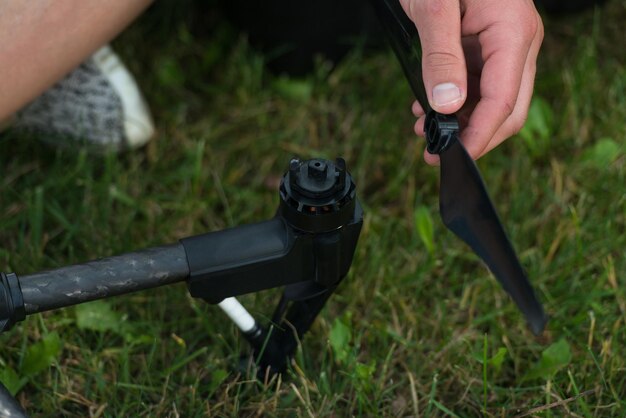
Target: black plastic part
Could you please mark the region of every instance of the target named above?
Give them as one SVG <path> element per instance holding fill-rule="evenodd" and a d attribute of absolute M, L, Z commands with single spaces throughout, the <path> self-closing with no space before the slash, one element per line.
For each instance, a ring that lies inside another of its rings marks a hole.
<path fill-rule="evenodd" d="M 5 274 L 0 272 L 0 333 L 8 330 L 16 323 L 24 320 L 26 315 L 22 291 L 20 287 L 20 283 L 16 275 L 12 273 Z"/>
<path fill-rule="evenodd" d="M 258 377 L 262 380 L 268 375 L 285 372 L 290 360 L 294 355 L 299 342 L 311 326 L 336 288 L 332 287 L 316 295 L 303 300 L 293 302 L 283 296 L 272 318 L 272 325 L 269 329 L 265 329 L 252 341 L 247 337 L 251 344 L 255 361 L 258 366 Z"/>
<path fill-rule="evenodd" d="M 370 0 L 383 27 L 391 45 L 400 63 L 406 78 L 416 98 L 426 113 L 431 110 L 426 91 L 424 86 L 422 74 L 422 50 L 418 32 L 414 24 L 407 16 L 398 0 Z"/>
<path fill-rule="evenodd" d="M 537 335 L 543 331 L 547 318 L 522 267 L 498 217 L 476 165 L 455 135 L 440 155 L 441 163 L 440 211 L 443 222 L 448 228 L 469 245 L 486 264 L 525 316 L 533 333 Z"/>
<path fill-rule="evenodd" d="M 272 220 L 183 239 L 181 243 L 185 249 L 190 270 L 189 289 L 191 295 L 213 303 L 218 303 L 225 298 L 287 285 L 300 284 L 295 292 L 303 299 L 318 293 L 324 288 L 335 286 L 347 273 L 351 265 L 362 222 L 363 212 L 355 196 L 355 186 L 347 170 L 345 161 L 339 158 L 334 161 L 315 159 L 304 161 L 292 158 L 287 172 L 283 177 L 280 188 L 280 203 L 277 216 Z"/>
<path fill-rule="evenodd" d="M 459 134 L 459 126 L 457 118 L 454 114 L 448 115 L 442 114 L 431 110 L 426 115 L 424 129 L 427 142 L 427 149 L 430 154 L 440 154 L 446 150 L 450 145 L 452 141 L 457 139 Z"/>
<path fill-rule="evenodd" d="M 10 393 L 4 385 L 0 381 L 0 418 L 28 418 L 28 417 L 25 411 L 17 401 Z"/>
<path fill-rule="evenodd" d="M 19 278 L 27 315 L 86 302 L 184 281 L 189 275 L 189 269 L 183 248 L 180 244 L 157 247 L 80 264 L 23 276 Z"/>
<path fill-rule="evenodd" d="M 225 298 L 280 286 L 286 286 L 275 316 L 274 325 L 268 329 L 257 326 L 251 331 L 244 333 L 252 348 L 255 359 L 259 366 L 259 377 L 284 371 L 289 360 L 295 352 L 299 338 L 306 332 L 338 284 L 347 274 L 352 262 L 363 220 L 363 213 L 355 195 L 355 186 L 343 159 L 339 158 L 334 161 L 316 159 L 304 161 L 292 159 L 280 185 L 280 204 L 276 217 L 269 221 L 202 235 L 181 240 L 186 252 L 190 269 L 189 290 L 191 295 L 211 303 L 218 303 Z"/>
<path fill-rule="evenodd" d="M 184 239 L 180 242 L 184 246 L 191 274 L 188 285 L 189 293 L 194 297 L 205 299 L 210 303 L 218 303 L 225 298 L 258 291 L 300 281 L 302 277 L 312 277 L 314 272 L 314 263 L 301 263 L 306 254 L 312 254 L 312 243 L 304 240 L 299 240 L 295 232 L 289 228 L 283 219 L 277 217 L 268 221 L 210 233 Z"/>
<path fill-rule="evenodd" d="M 294 229 L 280 217 L 262 223 L 243 226 L 180 240 L 185 249 L 191 273 L 188 285 L 190 294 L 194 297 L 203 299 L 210 303 L 218 303 L 225 298 L 302 282 L 312 282 L 324 287 L 333 285 L 346 275 L 351 265 L 362 222 L 362 211 L 357 202 L 352 215 L 352 219 L 342 228 L 323 234 L 307 234 Z"/>
<path fill-rule="evenodd" d="M 254 359 L 258 366 L 258 377 L 263 380 L 268 374 L 283 373 L 295 353 L 299 341 L 307 331 L 349 269 L 362 224 L 362 211 L 355 197 L 355 186 L 347 172 L 345 161 L 339 158 L 334 163 L 322 160 L 301 161 L 293 159 L 281 185 L 281 204 L 279 212 L 293 228 L 313 233 L 300 235 L 300 239 L 311 239 L 315 266 L 315 281 L 309 279 L 286 286 L 272 320 L 272 327 L 258 334 L 252 345 Z M 346 253 L 350 254 L 350 262 L 344 259 Z"/>

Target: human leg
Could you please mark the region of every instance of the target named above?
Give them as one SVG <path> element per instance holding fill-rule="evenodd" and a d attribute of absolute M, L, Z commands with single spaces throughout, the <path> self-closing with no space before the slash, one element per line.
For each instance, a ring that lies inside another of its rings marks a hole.
<path fill-rule="evenodd" d="M 2 0 L 0 4 L 0 54 L 0 121 L 7 119 L 20 108 L 43 92 L 86 59 L 91 54 L 114 37 L 131 22 L 150 4 L 151 0 Z"/>

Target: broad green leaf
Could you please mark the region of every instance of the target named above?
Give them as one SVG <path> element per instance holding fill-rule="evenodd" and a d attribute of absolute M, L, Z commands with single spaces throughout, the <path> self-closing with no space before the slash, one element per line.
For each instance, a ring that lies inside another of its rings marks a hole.
<path fill-rule="evenodd" d="M 210 387 L 209 392 L 212 392 L 220 386 L 223 382 L 229 375 L 228 371 L 220 368 L 213 371 L 210 376 L 210 380 L 209 387 Z"/>
<path fill-rule="evenodd" d="M 584 155 L 584 162 L 587 164 L 599 169 L 605 169 L 615 161 L 619 157 L 622 152 L 620 145 L 611 138 L 602 138 L 589 150 Z"/>
<path fill-rule="evenodd" d="M 356 365 L 356 374 L 359 379 L 365 381 L 370 381 L 373 374 L 376 369 L 376 362 L 372 361 L 370 364 L 366 364 L 359 362 Z"/>
<path fill-rule="evenodd" d="M 137 207 L 137 203 L 135 199 L 123 191 L 119 189 L 114 185 L 109 186 L 109 193 L 110 197 L 114 200 L 130 207 Z"/>
<path fill-rule="evenodd" d="M 550 346 L 543 351 L 541 359 L 521 380 L 524 381 L 541 378 L 542 379 L 551 379 L 558 371 L 566 366 L 570 363 L 572 356 L 569 343 L 564 338 L 550 345 Z"/>
<path fill-rule="evenodd" d="M 138 333 L 136 328 L 132 326 L 129 322 L 124 322 L 119 330 L 119 334 L 123 334 L 125 342 L 132 346 L 147 345 L 154 343 L 155 339 L 156 339 L 155 335 L 145 334 Z"/>
<path fill-rule="evenodd" d="M 121 332 L 121 328 L 122 318 L 120 314 L 112 310 L 111 306 L 108 301 L 101 300 L 90 302 L 91 303 L 77 305 L 75 311 L 77 322 L 77 326 L 81 329 L 83 329 L 100 332 L 111 331 L 119 333 Z"/>
<path fill-rule="evenodd" d="M 506 357 L 508 351 L 505 347 L 501 347 L 497 350 L 496 354 L 491 357 L 488 361 L 489 366 L 491 366 L 493 370 L 495 375 L 497 375 L 500 373 L 502 365 Z"/>
<path fill-rule="evenodd" d="M 8 366 L 0 370 L 0 381 L 7 389 L 11 393 L 14 397 L 28 381 L 28 378 L 24 377 L 20 379 L 17 373 L 12 368 Z"/>
<path fill-rule="evenodd" d="M 42 340 L 30 346 L 25 354 L 21 369 L 21 373 L 28 378 L 48 368 L 56 359 L 61 354 L 62 346 L 59 336 L 55 331 L 44 336 Z"/>
<path fill-rule="evenodd" d="M 523 139 L 525 144 L 533 157 L 537 157 L 546 153 L 551 143 L 553 132 L 553 119 L 554 121 L 553 111 L 548 103 L 540 97 L 536 97 L 532 99 L 527 118 L 524 126 L 518 135 Z"/>
<path fill-rule="evenodd" d="M 313 89 L 311 82 L 309 80 L 301 79 L 297 79 L 286 77 L 278 77 L 273 83 L 274 89 L 281 95 L 286 98 L 298 101 L 305 102 L 310 99 Z"/>
<path fill-rule="evenodd" d="M 349 345 L 351 338 L 351 334 L 350 329 L 340 318 L 336 318 L 333 323 L 333 325 L 329 334 L 329 339 L 334 355 L 338 362 L 343 363 L 347 358 L 349 351 Z"/>
<path fill-rule="evenodd" d="M 434 238 L 434 231 L 432 218 L 429 209 L 424 206 L 419 206 L 415 211 L 415 221 L 416 229 L 420 238 L 427 250 L 431 256 L 433 254 L 435 249 Z"/>
<path fill-rule="evenodd" d="M 491 358 L 487 359 L 487 364 L 493 371 L 496 376 L 500 373 L 502 365 L 509 351 L 504 347 L 500 347 L 497 351 Z M 481 353 L 475 352 L 471 355 L 476 361 L 482 365 L 484 363 L 483 354 Z"/>

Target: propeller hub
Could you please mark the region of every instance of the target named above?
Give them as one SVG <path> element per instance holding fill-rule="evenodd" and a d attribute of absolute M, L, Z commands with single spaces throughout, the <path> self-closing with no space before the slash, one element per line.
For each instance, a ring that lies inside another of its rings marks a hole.
<path fill-rule="evenodd" d="M 428 113 L 426 117 L 424 130 L 427 141 L 427 149 L 430 154 L 440 154 L 446 150 L 451 144 L 453 138 L 458 137 L 459 133 L 459 126 L 457 118 L 454 114 L 450 115 L 441 114 L 431 110 Z"/>

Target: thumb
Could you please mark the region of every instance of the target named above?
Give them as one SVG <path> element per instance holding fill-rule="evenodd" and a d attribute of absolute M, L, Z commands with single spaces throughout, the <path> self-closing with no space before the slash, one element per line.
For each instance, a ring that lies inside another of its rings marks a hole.
<path fill-rule="evenodd" d="M 465 101 L 467 94 L 467 73 L 464 55 L 461 42 L 461 15 L 460 4 L 458 0 L 400 0 L 405 11 L 417 27 L 422 47 L 422 67 L 424 83 L 431 107 L 438 112 L 448 114 L 458 111 Z"/>

